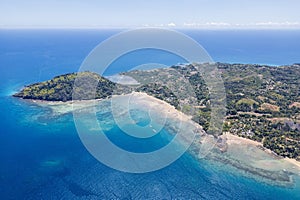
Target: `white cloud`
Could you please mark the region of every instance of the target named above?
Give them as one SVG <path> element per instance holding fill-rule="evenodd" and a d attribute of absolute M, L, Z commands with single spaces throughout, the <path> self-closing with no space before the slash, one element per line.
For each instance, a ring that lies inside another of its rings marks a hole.
<path fill-rule="evenodd" d="M 213 26 L 230 26 L 231 24 L 223 22 L 209 22 L 204 25 Z"/>
<path fill-rule="evenodd" d="M 176 24 L 172 22 L 166 25 L 170 27 L 175 27 L 176 25 Z"/>
<path fill-rule="evenodd" d="M 288 22 L 262 22 L 256 23 L 253 25 L 262 26 L 299 26 L 300 24 L 299 22 L 290 22 L 286 21 Z"/>
<path fill-rule="evenodd" d="M 220 22 L 214 22 L 200 23 L 196 23 L 192 22 L 194 23 L 185 23 L 182 25 L 189 27 L 199 27 L 214 26 L 231 26 L 231 24 L 230 23 Z"/>
<path fill-rule="evenodd" d="M 300 23 L 298 22 L 290 22 L 286 21 L 288 22 L 261 22 L 245 24 L 232 24 L 224 22 L 211 22 L 201 23 L 191 22 L 185 23 L 184 22 L 183 27 L 196 28 L 300 28 Z"/>

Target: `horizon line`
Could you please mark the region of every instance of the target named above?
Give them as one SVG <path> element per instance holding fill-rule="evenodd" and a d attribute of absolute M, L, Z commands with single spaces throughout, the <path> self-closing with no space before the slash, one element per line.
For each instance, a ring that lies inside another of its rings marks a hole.
<path fill-rule="evenodd" d="M 288 26 L 283 27 L 281 26 L 246 26 L 242 27 L 234 26 L 228 26 L 224 27 L 218 26 L 193 27 L 183 26 L 171 26 L 173 27 L 167 26 L 0 26 L 0 30 L 14 30 L 12 29 L 28 30 L 32 29 L 33 30 L 45 30 L 50 29 L 54 30 L 57 29 L 57 30 L 61 29 L 61 30 L 65 29 L 88 30 L 101 30 L 107 29 L 105 30 L 114 29 L 130 29 L 149 28 L 153 28 L 170 29 L 177 30 L 175 29 L 184 30 L 300 30 L 300 26 L 294 26 L 296 27 Z"/>

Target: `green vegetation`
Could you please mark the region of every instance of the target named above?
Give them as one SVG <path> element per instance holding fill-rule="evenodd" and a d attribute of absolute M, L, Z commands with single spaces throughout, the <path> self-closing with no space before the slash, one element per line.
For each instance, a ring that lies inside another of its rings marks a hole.
<path fill-rule="evenodd" d="M 180 105 L 176 96 L 168 87 L 161 84 L 153 83 L 148 83 L 150 84 L 145 84 L 137 88 L 136 89 L 135 91 L 139 92 L 143 92 L 162 100 L 176 107 L 176 108 Z"/>
<path fill-rule="evenodd" d="M 222 76 L 224 80 L 227 96 L 227 117 L 223 131 L 228 132 L 257 141 L 262 142 L 264 147 L 268 148 L 280 156 L 300 159 L 300 109 L 296 105 L 300 98 L 300 66 L 296 65 L 276 67 L 264 66 L 257 65 L 225 64 L 218 63 L 218 67 L 222 72 Z"/>
<path fill-rule="evenodd" d="M 229 132 L 236 135 L 264 143 L 263 146 L 271 150 L 278 155 L 293 158 L 300 160 L 300 65 L 296 64 L 288 66 L 274 67 L 258 65 L 217 63 L 215 65 L 219 70 L 223 79 L 226 92 L 227 111 L 223 129 L 223 132 Z M 75 73 L 58 76 L 51 80 L 27 86 L 20 92 L 14 95 L 25 99 L 36 99 L 52 101 L 68 101 L 74 99 L 108 98 L 113 94 L 122 94 L 134 91 L 144 92 L 150 95 L 163 100 L 174 106 L 179 110 L 187 114 L 192 115 L 192 119 L 204 127 L 209 133 L 214 134 L 211 130 L 208 130 L 211 117 L 211 110 L 210 93 L 200 73 L 196 70 L 195 63 L 183 66 L 174 66 L 167 68 L 143 71 L 138 70 L 122 73 L 122 75 L 129 76 L 133 78 L 141 84 L 134 86 L 126 86 L 109 81 L 109 80 L 94 73 L 86 72 Z M 73 92 L 75 77 L 80 77 L 76 83 L 78 87 Z M 94 87 L 96 91 L 95 96 L 88 88 Z"/>
<path fill-rule="evenodd" d="M 111 96 L 116 86 L 116 84 L 99 75 L 95 73 L 87 72 L 82 72 L 76 73 L 67 74 L 55 77 L 48 81 L 37 83 L 27 86 L 21 91 L 13 95 L 16 97 L 20 97 L 26 99 L 31 99 L 51 101 L 69 101 L 73 99 L 76 100 L 80 100 L 89 99 L 93 98 L 93 93 L 88 89 L 93 87 L 97 90 L 95 98 L 106 98 Z M 81 86 L 76 87 L 76 92 L 75 90 L 73 94 L 74 83 L 77 76 L 78 78 L 76 84 Z M 96 83 L 98 85 L 92 85 Z"/>
<path fill-rule="evenodd" d="M 223 79 L 226 92 L 227 110 L 226 118 L 222 132 L 229 132 L 236 135 L 257 141 L 262 142 L 263 146 L 271 150 L 281 156 L 293 158 L 300 160 L 300 78 L 300 66 L 296 65 L 276 67 L 256 65 L 216 63 Z M 134 78 L 141 83 L 144 82 L 152 81 L 166 85 L 175 93 L 179 103 L 176 108 L 187 114 L 193 114 L 193 120 L 203 126 L 204 129 L 213 134 L 214 133 L 208 130 L 210 123 L 211 112 L 208 89 L 201 75 L 196 69 L 194 65 L 190 64 L 185 66 L 172 66 L 171 69 L 161 69 L 146 71 L 136 71 L 123 73 Z M 183 79 L 188 80 L 195 94 L 196 101 L 192 96 L 187 97 L 184 93 L 191 94 L 191 92 L 187 92 L 187 87 L 184 83 Z M 180 83 L 184 87 L 177 87 Z M 193 107 L 193 112 L 190 111 Z M 177 74 L 172 71 L 175 70 Z"/>

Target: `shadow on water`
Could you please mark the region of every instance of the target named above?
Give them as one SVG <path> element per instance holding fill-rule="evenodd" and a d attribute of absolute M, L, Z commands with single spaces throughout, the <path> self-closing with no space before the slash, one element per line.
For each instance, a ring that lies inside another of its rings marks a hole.
<path fill-rule="evenodd" d="M 62 181 L 66 186 L 66 187 L 70 192 L 76 196 L 80 197 L 89 196 L 96 196 L 98 195 L 84 188 L 78 184 L 67 179 L 71 176 L 71 171 L 69 167 L 66 166 L 62 161 L 58 160 L 48 160 L 41 163 L 41 171 L 44 176 L 50 177 L 62 180 Z"/>

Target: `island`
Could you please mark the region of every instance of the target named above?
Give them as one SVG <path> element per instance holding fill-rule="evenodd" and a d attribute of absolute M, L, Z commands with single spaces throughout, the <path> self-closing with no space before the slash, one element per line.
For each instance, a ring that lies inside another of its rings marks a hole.
<path fill-rule="evenodd" d="M 124 72 L 111 76 L 104 77 L 94 72 L 85 71 L 56 76 L 50 80 L 25 86 L 25 87 L 12 96 L 19 98 L 29 100 L 40 105 L 49 107 L 55 112 L 63 114 L 90 106 L 90 100 L 104 101 L 116 98 L 130 97 L 135 103 L 159 113 L 170 115 L 175 125 L 166 125 L 166 129 L 171 131 L 176 129 L 176 123 L 184 122 L 189 123 L 192 131 L 198 135 L 189 149 L 196 159 L 202 159 L 201 152 L 202 145 L 213 146 L 205 156 L 206 159 L 221 163 L 236 168 L 240 169 L 253 178 L 259 177 L 268 183 L 287 186 L 292 184 L 292 175 L 300 175 L 300 64 L 281 66 L 274 66 L 247 64 L 210 63 L 193 63 L 176 65 L 166 68 L 157 68 L 149 70 L 136 70 Z M 210 124 L 212 109 L 210 98 L 211 93 L 202 72 L 197 69 L 204 66 L 213 65 L 218 71 L 224 86 L 227 99 L 219 99 L 226 102 L 222 131 L 220 132 L 214 130 L 214 126 Z"/>
<path fill-rule="evenodd" d="M 277 67 L 264 65 L 215 63 L 223 79 L 226 92 L 226 101 L 227 105 L 226 118 L 223 129 L 223 134 L 228 133 L 262 143 L 264 148 L 271 150 L 275 155 L 284 157 L 293 158 L 300 161 L 300 65 L 298 64 Z M 61 101 L 65 102 L 75 100 L 103 99 L 111 97 L 113 95 L 128 94 L 132 92 L 143 92 L 168 103 L 183 113 L 190 114 L 190 110 L 194 109 L 192 120 L 202 126 L 204 130 L 208 132 L 211 110 L 209 98 L 209 90 L 201 74 L 194 66 L 202 64 L 188 64 L 184 65 L 176 65 L 169 68 L 164 68 L 148 70 L 137 70 L 120 73 L 119 76 L 124 76 L 131 77 L 139 83 L 134 85 L 117 83 L 112 81 L 93 72 L 83 72 L 73 73 L 57 76 L 52 79 L 47 81 L 26 86 L 19 92 L 12 96 L 27 99 L 49 101 Z M 179 80 L 178 76 L 184 77 L 189 83 L 195 92 L 195 99 L 192 104 L 192 99 L 186 93 L 186 87 Z M 75 96 L 73 90 L 74 80 L 79 77 L 81 81 L 76 89 Z M 85 89 L 91 84 L 96 82 L 95 93 Z"/>

